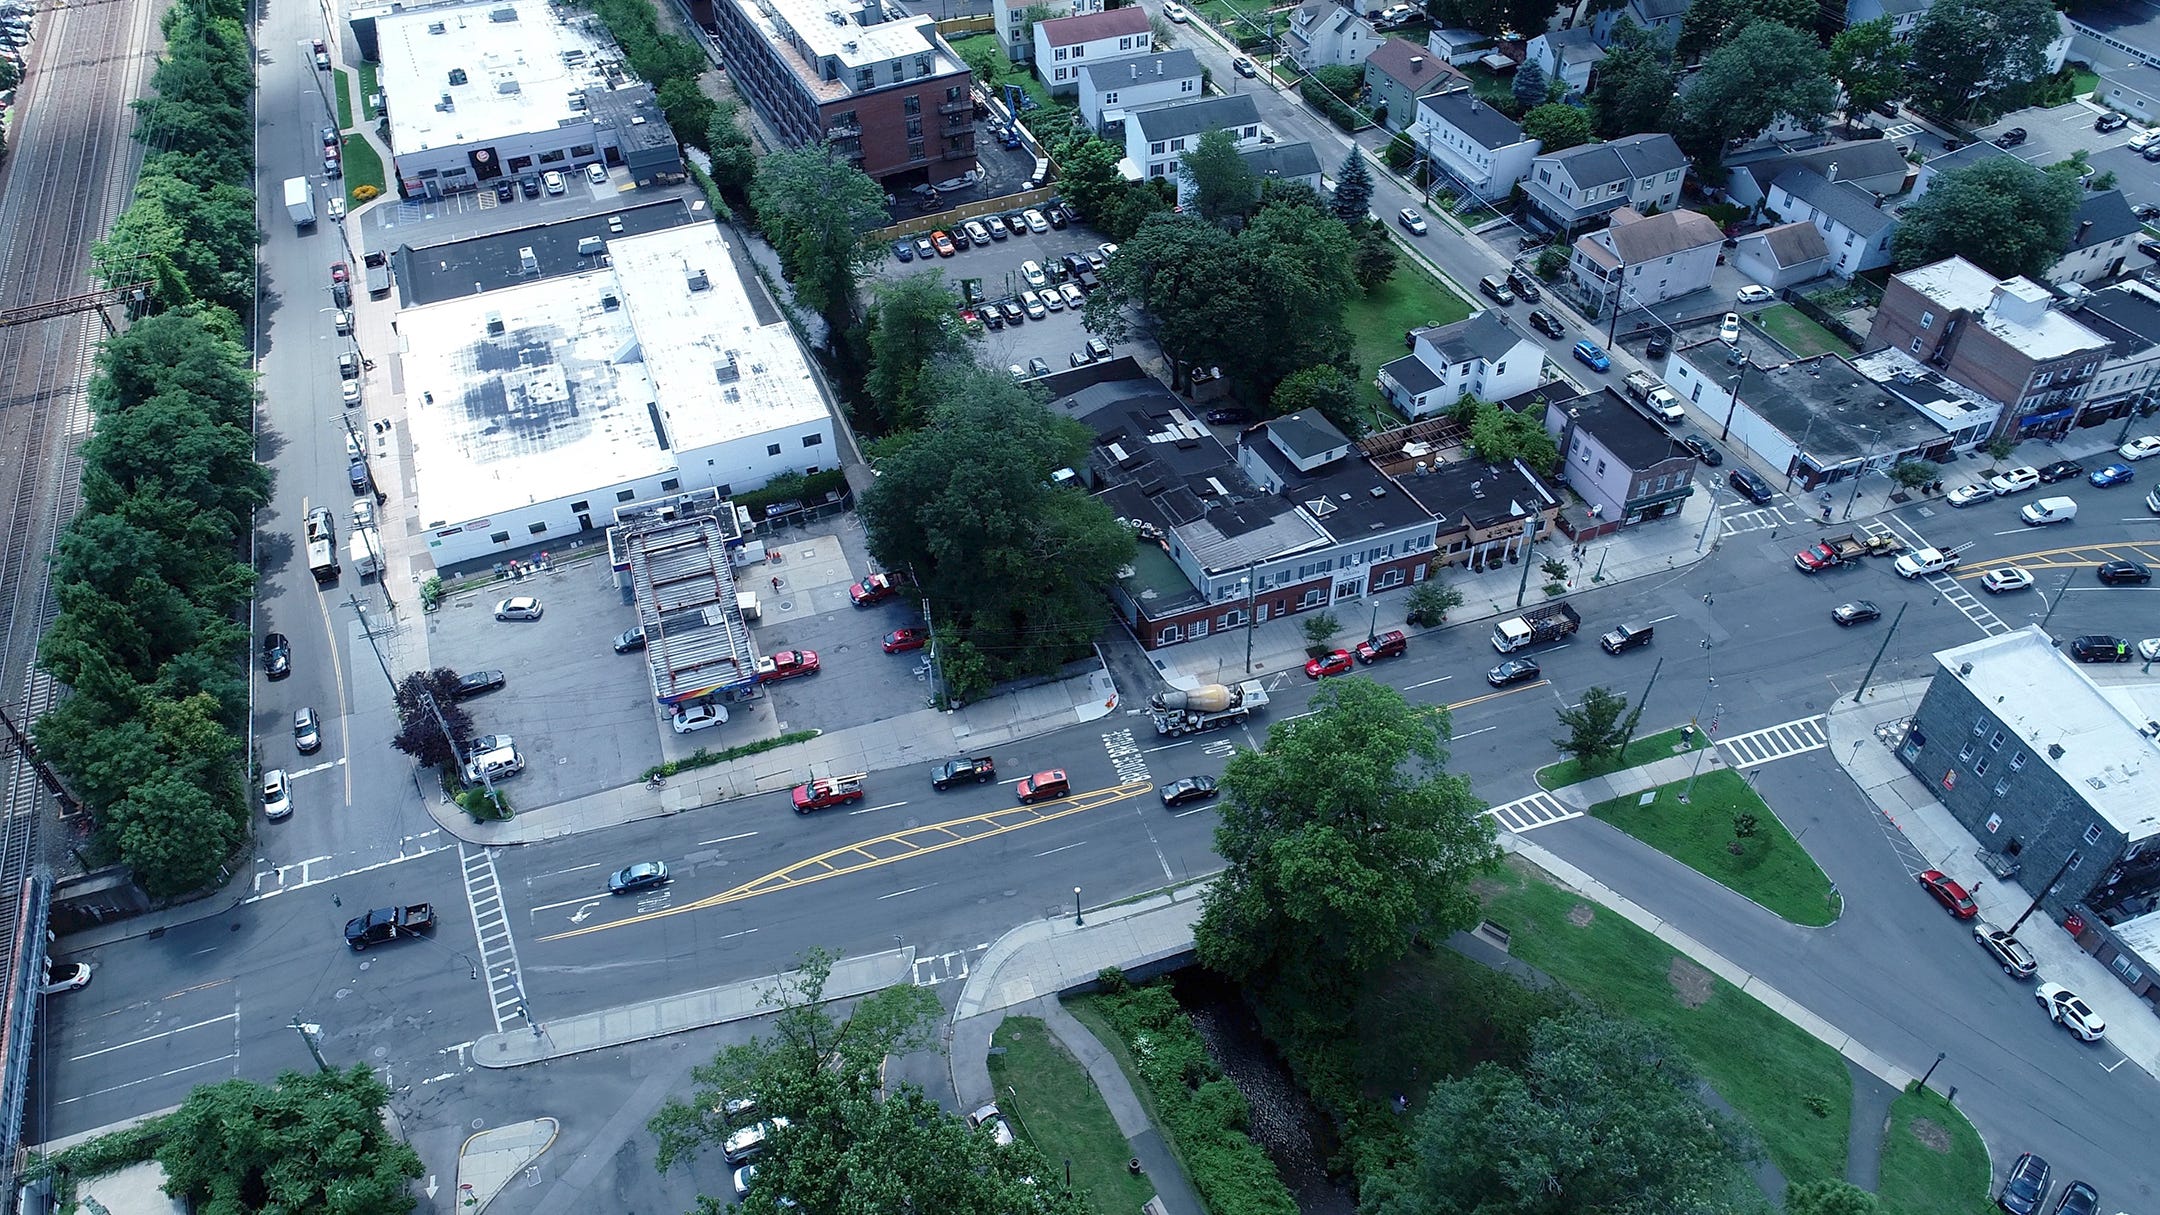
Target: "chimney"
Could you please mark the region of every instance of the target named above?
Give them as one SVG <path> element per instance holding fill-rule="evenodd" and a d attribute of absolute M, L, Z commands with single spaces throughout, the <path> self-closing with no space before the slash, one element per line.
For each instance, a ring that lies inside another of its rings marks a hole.
<path fill-rule="evenodd" d="M 2073 243 L 2075 245 L 2082 245 L 2087 233 L 2092 225 L 2092 220 L 2080 220 Z"/>
<path fill-rule="evenodd" d="M 1160 78 L 1163 74 L 1163 61 L 1158 57 L 1155 63 L 1156 75 Z"/>
<path fill-rule="evenodd" d="M 1838 163 L 1833 161 L 1828 166 L 1826 176 L 1827 181 L 1833 183 L 1837 180 L 1838 170 Z"/>
<path fill-rule="evenodd" d="M 1137 61 L 1131 65 L 1132 80 L 1136 82 L 1138 79 L 1138 68 Z"/>
<path fill-rule="evenodd" d="M 1420 55 L 1411 57 L 1409 64 L 1413 78 L 1421 74 L 1423 69 L 1424 57 Z"/>

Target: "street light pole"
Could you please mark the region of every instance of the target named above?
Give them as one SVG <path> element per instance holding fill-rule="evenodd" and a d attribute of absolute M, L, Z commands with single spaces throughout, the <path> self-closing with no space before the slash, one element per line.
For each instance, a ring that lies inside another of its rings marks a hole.
<path fill-rule="evenodd" d="M 1706 545 L 1708 536 L 1717 519 L 1716 510 L 1719 487 L 1718 483 L 1714 480 L 1710 483 L 1709 500 L 1709 509 L 1704 528 L 1698 541 L 1697 553 L 1701 553 Z"/>
<path fill-rule="evenodd" d="M 2039 622 L 2041 628 L 2045 633 L 2049 621 L 2066 594 L 2071 580 L 2075 576 L 2076 570 L 2067 571 L 2062 586 L 2058 588 L 2057 594 L 2051 600 L 2043 594 L 2043 601 L 2047 606 L 2047 610 Z"/>
<path fill-rule="evenodd" d="M 1076 886 L 1072 890 L 1075 898 L 1075 927 L 1084 925 L 1081 909 L 1081 899 L 1082 887 Z"/>
<path fill-rule="evenodd" d="M 1714 738 L 1710 737 L 1710 731 L 1704 730 L 1704 744 L 1697 754 L 1695 763 L 1691 769 L 1690 777 L 1679 798 L 1680 804 L 1689 804 L 1693 785 L 1698 775 L 1704 754 L 1714 748 Z M 1713 722 L 1722 714 L 1722 704 L 1719 703 L 1713 715 Z M 1715 689 L 1716 682 L 1713 677 L 1709 682 L 1709 689 Z M 1707 689 L 1704 697 L 1706 702 L 1709 694 Z M 1697 714 L 1699 720 L 1700 707 Z"/>
<path fill-rule="evenodd" d="M 1859 704 L 1863 693 L 1897 628 L 1909 604 L 1901 604 L 1897 614 L 1885 633 L 1877 654 L 1866 671 L 1853 697 L 1853 704 Z"/>

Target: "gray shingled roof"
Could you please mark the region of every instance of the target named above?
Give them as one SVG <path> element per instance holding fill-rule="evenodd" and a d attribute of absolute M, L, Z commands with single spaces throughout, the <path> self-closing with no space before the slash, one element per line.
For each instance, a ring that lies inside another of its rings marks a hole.
<path fill-rule="evenodd" d="M 2073 216 L 2073 233 L 2069 249 L 2087 248 L 2140 232 L 2142 228 L 2120 190 L 2112 189 L 2088 195 Z M 2078 227 L 2090 220 L 2091 226 L 2080 236 Z"/>
<path fill-rule="evenodd" d="M 1131 117 L 1150 141 L 1204 133 L 1257 123 L 1260 118 L 1251 94 L 1241 94 L 1201 99 L 1143 111 Z"/>
<path fill-rule="evenodd" d="M 1820 231 L 1809 222 L 1795 221 L 1764 229 L 1750 235 L 1761 237 L 1778 265 L 1788 268 L 1826 257 L 1828 250 Z"/>
<path fill-rule="evenodd" d="M 1644 178 L 1686 166 L 1686 158 L 1670 135 L 1654 133 L 1631 136 L 1605 143 L 1584 145 L 1543 156 L 1538 159 L 1561 165 L 1578 186 L 1585 187 L 1633 178 Z"/>
<path fill-rule="evenodd" d="M 1488 150 L 1507 147 L 1523 141 L 1521 126 L 1491 105 L 1479 100 L 1472 89 L 1463 88 L 1420 98 L 1419 108 L 1432 114 L 1435 120 L 1452 126 Z"/>
<path fill-rule="evenodd" d="M 1299 141 L 1264 146 L 1240 152 L 1240 158 L 1255 177 L 1299 178 L 1317 175 L 1321 172 L 1321 164 L 1317 152 L 1309 142 Z"/>
<path fill-rule="evenodd" d="M 1895 218 L 1876 205 L 1876 196 L 1846 181 L 1830 182 L 1820 174 L 1801 168 L 1793 168 L 1779 175 L 1773 186 L 1814 207 L 1835 222 L 1864 237 L 1872 237 L 1895 224 Z"/>
<path fill-rule="evenodd" d="M 1377 73 L 1415 90 L 1426 89 L 1449 77 L 1460 75 L 1449 66 L 1443 57 L 1432 53 L 1424 46 L 1406 39 L 1391 38 L 1371 52 L 1364 63 L 1368 75 Z"/>
<path fill-rule="evenodd" d="M 1442 382 L 1438 375 L 1415 355 L 1407 355 L 1383 365 L 1381 373 L 1388 376 L 1413 396 L 1424 394 L 1440 387 Z"/>
<path fill-rule="evenodd" d="M 1180 79 L 1200 76 L 1201 68 L 1193 51 L 1178 49 L 1149 55 L 1083 64 L 1078 71 L 1098 91 L 1106 91 L 1128 83 L 1141 82 L 1160 79 Z"/>
<path fill-rule="evenodd" d="M 1540 35 L 1546 42 L 1558 63 L 1564 64 L 1602 61 L 1607 53 L 1594 42 L 1591 31 L 1587 25 L 1562 31 L 1554 31 Z"/>
<path fill-rule="evenodd" d="M 1423 337 L 1453 364 L 1482 360 L 1496 362 L 1505 357 L 1524 337 L 1499 311 L 1489 310 L 1452 324 L 1419 330 L 1416 335 Z"/>

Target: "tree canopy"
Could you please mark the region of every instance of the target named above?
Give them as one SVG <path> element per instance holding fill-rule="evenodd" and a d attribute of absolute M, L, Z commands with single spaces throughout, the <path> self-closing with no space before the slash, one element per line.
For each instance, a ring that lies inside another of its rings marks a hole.
<path fill-rule="evenodd" d="M 2057 10 L 2046 0 L 1938 0 L 1922 14 L 1908 43 L 1913 100 L 1936 113 L 1961 117 L 1973 96 L 2004 90 L 2014 90 L 2040 76 L 2046 68 L 2046 49 L 2059 33 Z"/>
<path fill-rule="evenodd" d="M 1728 140 L 1754 137 L 1782 117 L 1818 131 L 1837 102 L 1837 86 L 1828 76 L 1828 58 L 1812 35 L 1773 21 L 1752 21 L 1739 30 L 1732 40 L 1713 50 L 1685 86 L 1679 104 L 1681 118 L 1674 135 L 1698 166 L 1718 164 Z"/>
<path fill-rule="evenodd" d="M 452 738 L 462 741 L 472 737 L 472 719 L 457 696 L 458 672 L 443 666 L 409 673 L 397 683 L 393 697 L 401 726 L 391 744 L 425 766 L 443 765 L 453 761 Z"/>
<path fill-rule="evenodd" d="M 1591 121 L 1598 137 L 1609 140 L 1641 133 L 1667 130 L 1678 79 L 1662 40 L 1623 17 L 1614 25 L 1605 59 L 1601 62 L 1590 98 Z"/>
<path fill-rule="evenodd" d="M 1544 153 L 1556 152 L 1590 142 L 1592 137 L 1590 115 L 1583 107 L 1562 103 L 1546 103 L 1531 109 L 1524 115 L 1521 125 L 1524 136 L 1539 140 Z"/>
<path fill-rule="evenodd" d="M 285 1073 L 270 1087 L 238 1078 L 197 1088 L 161 1126 L 156 1159 L 166 1172 L 166 1192 L 185 1199 L 202 1215 L 403 1215 L 416 1205 L 410 1184 L 422 1175 L 422 1163 L 412 1148 L 389 1134 L 382 1113 L 390 1092 L 368 1067 L 356 1066 L 344 1072 Z"/>
<path fill-rule="evenodd" d="M 884 192 L 877 182 L 835 154 L 826 144 L 813 144 L 795 150 L 770 153 L 760 161 L 749 194 L 760 226 L 778 254 L 798 301 L 819 313 L 832 329 L 835 350 L 840 349 L 839 336 L 853 329 L 859 321 L 857 287 L 861 276 L 878 261 L 878 252 L 867 247 L 861 234 L 884 223 Z"/>
<path fill-rule="evenodd" d="M 1367 222 L 1374 189 L 1373 181 L 1361 150 L 1353 144 L 1338 170 L 1334 194 L 1329 208 L 1334 217 L 1346 225 L 1353 226 Z"/>
<path fill-rule="evenodd" d="M 1796 30 L 1809 31 L 1813 29 L 1819 10 L 1816 0 L 1693 0 L 1683 16 L 1675 45 L 1676 54 L 1685 59 L 1698 58 L 1730 42 L 1746 27 L 1759 21 L 1774 22 Z"/>
<path fill-rule="evenodd" d="M 1878 105 L 1902 97 L 1905 91 L 1904 65 L 1906 46 L 1893 32 L 1893 18 L 1885 17 L 1848 27 L 1833 39 L 1829 48 L 1828 71 L 1845 92 L 1847 114 L 1857 117 Z"/>
<path fill-rule="evenodd" d="M 924 374 L 948 359 L 965 355 L 968 340 L 958 316 L 959 301 L 946 286 L 941 271 L 928 270 L 878 284 L 869 318 L 868 336 L 870 360 L 865 386 L 875 413 L 868 428 L 881 435 L 921 427 L 931 409 Z"/>
<path fill-rule="evenodd" d="M 1963 256 L 1994 275 L 2043 277 L 2067 247 L 2082 192 L 2072 174 L 2038 170 L 2013 158 L 2001 157 L 1955 169 L 1935 177 L 1920 200 L 1905 207 L 1892 246 L 1901 268 L 1924 265 L 1952 256 Z"/>
<path fill-rule="evenodd" d="M 1535 61 L 1526 60 L 1518 67 L 1510 85 L 1511 94 L 1520 109 L 1529 110 L 1545 102 L 1549 79 Z"/>
<path fill-rule="evenodd" d="M 1240 155 L 1233 136 L 1226 130 L 1212 130 L 1202 134 L 1195 145 L 1180 161 L 1180 173 L 1190 190 L 1191 207 L 1201 218 L 1234 231 L 1243 224 L 1258 203 L 1260 183 Z"/>

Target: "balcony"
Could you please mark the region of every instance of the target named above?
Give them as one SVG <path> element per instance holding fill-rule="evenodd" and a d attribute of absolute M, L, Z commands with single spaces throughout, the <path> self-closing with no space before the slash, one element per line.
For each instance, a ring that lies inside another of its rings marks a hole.
<path fill-rule="evenodd" d="M 836 124 L 826 128 L 825 136 L 828 140 L 837 141 L 847 139 L 859 138 L 861 134 L 861 128 L 858 122 L 854 124 Z"/>
<path fill-rule="evenodd" d="M 958 99 L 945 102 L 938 107 L 938 112 L 942 114 L 954 114 L 966 112 L 972 113 L 974 103 L 971 97 L 964 96 Z"/>

